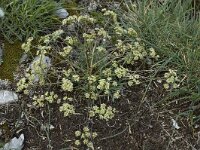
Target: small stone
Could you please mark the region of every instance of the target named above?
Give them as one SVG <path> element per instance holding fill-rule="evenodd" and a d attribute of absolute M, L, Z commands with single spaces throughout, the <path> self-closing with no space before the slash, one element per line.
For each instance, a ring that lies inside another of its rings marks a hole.
<path fill-rule="evenodd" d="M 120 3 L 119 2 L 115 2 L 114 1 L 113 6 L 115 9 L 119 9 L 120 7 Z"/>
<path fill-rule="evenodd" d="M 0 104 L 8 104 L 6 103 L 16 102 L 18 100 L 18 96 L 15 92 L 6 90 L 0 90 Z"/>
<path fill-rule="evenodd" d="M 66 9 L 62 8 L 58 9 L 55 13 L 59 18 L 64 19 L 68 17 L 69 15 L 69 14 Z"/>
<path fill-rule="evenodd" d="M 14 137 L 14 138 L 9 141 L 11 142 L 6 143 L 3 148 L 4 149 L 0 149 L 1 150 L 22 150 L 22 149 L 24 145 L 24 134 L 21 134 L 19 137 L 19 138 Z"/>
<path fill-rule="evenodd" d="M 46 64 L 46 65 L 48 69 L 51 65 L 51 59 L 47 56 L 46 56 L 41 59 L 44 59 L 40 61 L 45 64 Z M 33 63 L 39 60 L 40 59 L 42 58 L 39 56 L 37 56 L 37 58 L 36 56 L 30 66 L 31 68 L 32 70 L 33 68 Z"/>
<path fill-rule="evenodd" d="M 3 18 L 5 14 L 2 8 L 0 6 L 0 18 Z"/>
<path fill-rule="evenodd" d="M 70 24 L 67 26 L 67 30 L 70 31 L 76 31 L 76 27 L 75 24 Z"/>
<path fill-rule="evenodd" d="M 9 80 L 1 80 L 0 78 L 0 90 L 4 89 L 3 90 L 10 88 L 11 81 L 10 83 Z"/>
<path fill-rule="evenodd" d="M 49 129 L 52 130 L 55 128 L 53 125 L 50 125 Z"/>
<path fill-rule="evenodd" d="M 172 123 L 173 123 L 173 127 L 176 129 L 180 129 L 180 128 L 177 122 L 175 121 L 177 120 L 171 119 Z"/>
<path fill-rule="evenodd" d="M 95 1 L 92 2 L 91 1 L 88 7 L 88 10 L 89 12 L 94 11 L 96 11 L 98 6 L 97 2 Z"/>
<path fill-rule="evenodd" d="M 19 63 L 21 64 L 27 61 L 28 56 L 25 52 L 20 59 Z"/>

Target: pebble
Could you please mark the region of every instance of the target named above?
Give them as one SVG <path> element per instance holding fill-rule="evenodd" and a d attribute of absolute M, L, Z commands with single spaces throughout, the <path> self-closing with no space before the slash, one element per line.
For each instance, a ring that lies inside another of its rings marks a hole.
<path fill-rule="evenodd" d="M 28 57 L 28 56 L 25 52 L 20 59 L 19 63 L 21 64 L 26 62 Z"/>
<path fill-rule="evenodd" d="M 8 104 L 9 103 L 18 101 L 18 96 L 15 92 L 6 90 L 0 90 L 0 105 L 3 104 Z"/>
<path fill-rule="evenodd" d="M 0 90 L 4 89 L 4 90 L 8 88 L 10 88 L 10 84 L 12 84 L 8 81 L 10 80 L 1 80 L 0 78 Z"/>
<path fill-rule="evenodd" d="M 89 12 L 94 11 L 96 11 L 98 6 L 97 2 L 95 1 L 92 2 L 91 1 L 88 7 L 88 10 Z"/>
<path fill-rule="evenodd" d="M 0 18 L 3 18 L 5 14 L 2 8 L 0 6 Z"/>
<path fill-rule="evenodd" d="M 66 9 L 62 8 L 59 8 L 55 13 L 59 18 L 64 19 L 68 17 L 69 15 L 69 14 Z"/>
<path fill-rule="evenodd" d="M 24 145 L 24 134 L 22 134 L 18 137 L 20 138 L 15 137 L 10 140 L 10 142 L 6 143 L 3 148 L 0 148 L 0 150 L 22 150 Z"/>

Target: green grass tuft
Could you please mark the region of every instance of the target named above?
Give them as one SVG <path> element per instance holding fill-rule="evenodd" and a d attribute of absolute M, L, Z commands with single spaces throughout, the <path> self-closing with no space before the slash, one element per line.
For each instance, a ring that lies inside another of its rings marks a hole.
<path fill-rule="evenodd" d="M 188 107 L 185 112 L 193 112 L 194 106 L 198 104 L 200 100 L 200 41 L 200 17 L 199 12 L 195 9 L 196 7 L 192 0 L 166 0 L 162 3 L 160 3 L 156 0 L 143 0 L 141 1 L 137 0 L 135 3 L 126 1 L 127 6 L 126 8 L 126 12 L 122 11 L 121 14 L 125 13 L 127 17 L 122 17 L 121 22 L 126 26 L 135 27 L 135 28 L 144 42 L 150 46 L 155 48 L 161 57 L 167 60 L 170 58 L 170 62 L 168 64 L 163 70 L 171 68 L 178 70 L 178 74 L 182 79 L 182 84 L 181 89 L 175 91 L 170 93 L 169 99 L 175 99 L 184 103 L 188 103 Z M 138 7 L 133 7 L 136 5 Z"/>
<path fill-rule="evenodd" d="M 22 0 L 24 1 L 18 0 L 4 0 L 2 1 L 1 2 L 1 7 L 4 9 L 5 13 L 5 17 L 0 19 L 0 32 L 8 41 L 12 42 L 16 40 L 24 40 L 31 36 L 36 37 L 39 33 L 44 31 L 49 28 L 53 25 L 55 25 L 57 19 L 56 18 L 54 14 L 55 10 L 59 7 L 59 3 L 57 3 L 53 0 Z"/>

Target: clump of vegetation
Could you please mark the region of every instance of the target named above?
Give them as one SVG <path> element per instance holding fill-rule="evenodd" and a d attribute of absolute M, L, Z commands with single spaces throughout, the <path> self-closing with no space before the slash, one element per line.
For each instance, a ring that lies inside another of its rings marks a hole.
<path fill-rule="evenodd" d="M 38 36 L 39 33 L 44 31 L 49 28 L 53 25 L 55 25 L 56 18 L 54 14 L 55 12 L 58 8 L 60 4 L 61 3 L 58 3 L 53 0 L 22 0 L 4 0 L 2 1 L 1 2 L 1 7 L 3 8 L 5 15 L 4 17 L 0 19 L 0 31 L 1 33 L 6 39 L 7 40 L 11 42 L 15 41 L 16 39 L 22 41 L 27 38 L 31 36 L 34 37 Z"/>
<path fill-rule="evenodd" d="M 176 81 L 181 82 L 182 86 L 176 90 L 171 91 L 169 98 L 165 97 L 165 101 L 167 98 L 171 103 L 171 100 L 175 98 L 178 102 L 180 98 L 180 103 L 184 102 L 189 104 L 187 110 L 184 114 L 189 114 L 191 119 L 198 118 L 193 116 L 194 110 L 190 110 L 190 105 L 197 105 L 199 102 L 199 92 L 200 86 L 199 77 L 200 71 L 198 66 L 200 65 L 199 61 L 200 55 L 200 42 L 199 44 L 200 36 L 200 29 L 199 27 L 200 23 L 199 10 L 196 10 L 197 1 L 187 0 L 169 0 L 159 1 L 153 0 L 149 1 L 147 0 L 134 2 L 126 1 L 126 11 L 122 11 L 121 13 L 126 14 L 126 17 L 122 17 L 122 22 L 126 27 L 133 26 L 141 38 L 144 43 L 152 47 L 156 48 L 157 52 L 162 57 L 163 63 L 160 70 L 166 71 L 170 68 L 172 69 L 170 75 L 169 73 L 165 74 L 168 83 Z M 178 81 L 175 74 L 172 70 L 177 70 L 177 73 L 181 75 L 182 79 Z M 165 84 L 165 88 L 167 89 L 173 86 L 176 87 L 181 83 L 178 83 L 173 85 Z"/>
<path fill-rule="evenodd" d="M 140 125 L 144 130 L 144 127 L 151 128 L 153 132 L 157 132 L 165 140 L 167 139 L 161 129 L 157 130 L 152 116 L 159 111 L 159 116 L 165 116 L 161 119 L 156 117 L 156 124 L 170 124 L 168 120 L 172 120 L 173 132 L 171 127 L 167 126 L 173 133 L 167 131 L 167 137 L 175 143 L 177 133 L 181 133 L 185 128 L 177 118 L 177 112 L 182 115 L 190 117 L 191 125 L 195 125 L 195 121 L 199 121 L 199 116 L 200 82 L 199 78 L 200 70 L 198 69 L 200 56 L 199 15 L 192 4 L 192 0 L 167 0 L 163 1 L 149 0 L 143 0 L 141 1 L 126 1 L 125 6 L 120 12 L 118 8 L 118 14 L 111 10 L 103 9 L 99 9 L 107 3 L 98 6 L 96 12 L 89 12 L 85 11 L 79 14 L 74 12 L 75 8 L 71 8 L 72 15 L 62 21 L 62 25 L 57 26 L 57 30 L 48 34 L 35 38 L 35 35 L 26 36 L 27 40 L 21 46 L 28 57 L 29 64 L 23 64 L 20 69 L 24 70 L 16 76 L 18 81 L 17 86 L 17 91 L 22 99 L 22 107 L 25 107 L 23 115 L 35 130 L 37 125 L 42 126 L 36 133 L 36 137 L 42 137 L 45 144 L 48 142 L 47 148 L 53 149 L 53 146 L 56 141 L 52 138 L 58 137 L 60 147 L 71 146 L 76 149 L 82 148 L 86 149 L 98 149 L 105 146 L 117 136 L 125 138 L 129 136 L 127 143 L 135 144 L 142 143 L 139 148 L 149 149 L 148 144 L 148 138 L 137 143 L 131 143 L 133 138 L 138 139 L 136 131 L 140 132 Z M 181 135 L 181 139 L 192 147 L 190 143 Z M 160 144 L 168 147 L 172 147 L 167 140 L 167 144 Z M 151 142 L 154 134 L 148 134 Z M 173 119 L 175 114 L 177 122 Z M 41 27 L 41 32 L 46 29 Z M 199 128 L 197 124 L 194 129 Z M 101 147 L 96 148 L 96 144 Z M 182 128 L 181 132 L 178 128 Z M 9 3 L 9 8 L 12 3 Z"/>
<path fill-rule="evenodd" d="M 21 79 L 18 84 L 18 91 L 24 90 L 28 90 L 28 88 L 36 85 L 34 79 L 35 75 L 39 77 L 39 86 L 45 86 L 49 82 L 45 79 L 46 75 L 46 65 L 42 60 L 45 56 L 49 56 L 57 62 L 48 70 L 53 73 L 47 75 L 48 78 L 55 78 L 59 77 L 59 80 L 55 83 L 65 94 L 64 100 L 68 100 L 68 93 L 77 92 L 81 93 L 82 99 L 88 100 L 90 102 L 94 102 L 100 98 L 106 98 L 113 100 L 120 97 L 120 91 L 123 85 L 127 83 L 131 86 L 139 84 L 139 75 L 137 75 L 135 69 L 131 71 L 128 67 L 129 63 L 133 65 L 137 62 L 144 61 L 147 59 L 155 59 L 155 54 L 152 55 L 152 49 L 146 50 L 144 45 L 138 42 L 135 36 L 136 35 L 134 29 L 130 28 L 127 30 L 120 26 L 116 19 L 116 14 L 112 11 L 103 10 L 104 15 L 111 19 L 108 23 L 106 19 L 100 22 L 103 24 L 107 23 L 107 26 L 103 28 L 98 28 L 99 24 L 95 24 L 97 20 L 87 15 L 81 16 L 71 16 L 64 20 L 62 28 L 71 26 L 75 29 L 71 32 L 60 29 L 50 34 L 41 37 L 40 42 L 38 46 L 32 46 L 37 49 L 37 55 L 39 58 L 35 66 L 27 68 L 24 78 Z M 30 53 L 32 45 L 29 38 L 28 42 L 23 44 L 22 47 L 26 53 Z M 55 47 L 55 43 L 57 45 L 63 44 L 63 47 Z M 114 26 L 110 25 L 114 22 Z M 59 69 L 57 68 L 59 63 Z"/>
<path fill-rule="evenodd" d="M 166 79 L 166 83 L 163 84 L 165 85 L 163 85 L 165 89 L 167 89 L 178 88 L 179 86 L 179 84 L 178 84 L 180 80 L 179 80 L 177 76 L 176 71 L 175 71 L 171 69 L 168 70 L 170 71 L 164 74 L 164 78 Z"/>
<path fill-rule="evenodd" d="M 81 146 L 81 144 L 83 144 L 87 146 L 89 148 L 93 150 L 94 150 L 94 146 L 92 140 L 96 138 L 97 137 L 97 133 L 95 132 L 91 132 L 89 128 L 87 127 L 85 127 L 84 126 L 83 131 L 78 131 L 80 130 L 75 131 L 75 135 L 77 138 L 81 138 L 76 140 L 75 141 L 75 145 L 77 146 Z"/>
<path fill-rule="evenodd" d="M 99 117 L 99 119 L 105 119 L 107 122 L 110 118 L 111 120 L 114 116 L 115 110 L 115 108 L 113 108 L 110 106 L 106 107 L 106 103 L 105 105 L 104 103 L 99 106 L 101 107 L 95 106 L 93 106 L 91 110 L 89 112 L 89 117 L 95 117 L 93 116 L 98 115 Z"/>
<path fill-rule="evenodd" d="M 36 56 L 39 58 L 31 65 L 27 66 L 24 73 L 18 83 L 18 92 L 23 92 L 24 94 L 29 96 L 30 91 L 34 92 L 32 105 L 36 106 L 39 109 L 43 107 L 47 108 L 53 104 L 57 104 L 61 113 L 64 113 L 64 117 L 71 117 L 81 112 L 77 112 L 77 108 L 84 107 L 84 111 L 81 113 L 88 117 L 88 123 L 97 116 L 102 120 L 108 121 L 113 118 L 117 110 L 111 106 L 112 102 L 117 103 L 116 99 L 120 99 L 123 89 L 127 86 L 136 86 L 141 83 L 143 78 L 142 71 L 142 66 L 145 67 L 154 63 L 159 57 L 154 49 L 145 46 L 140 40 L 137 35 L 137 33 L 132 27 L 125 28 L 118 22 L 118 18 L 116 13 L 110 10 L 103 9 L 100 13 L 101 17 L 94 17 L 89 15 L 71 16 L 63 20 L 62 25 L 59 29 L 50 34 L 43 36 L 39 39 L 38 45 L 32 45 L 31 43 L 33 39 L 29 38 L 22 46 L 25 52 L 31 56 L 33 56 L 31 52 L 32 48 L 37 50 Z M 92 149 L 93 145 L 89 141 L 88 137 L 82 142 Z M 45 56 L 51 59 L 51 65 L 44 63 Z M 76 141 L 76 145 L 80 145 L 80 141 Z M 90 133 L 88 131 L 82 135 L 88 134 Z M 87 140 L 89 142 L 83 142 Z"/>

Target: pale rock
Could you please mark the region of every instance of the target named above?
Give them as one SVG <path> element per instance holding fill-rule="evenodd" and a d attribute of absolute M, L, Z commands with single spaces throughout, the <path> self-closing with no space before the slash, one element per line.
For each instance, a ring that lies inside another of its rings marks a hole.
<path fill-rule="evenodd" d="M 97 2 L 95 1 L 92 2 L 91 1 L 88 7 L 88 11 L 90 12 L 91 11 L 96 11 L 98 6 Z"/>
<path fill-rule="evenodd" d="M 41 130 L 44 131 L 49 130 L 53 130 L 55 127 L 54 126 L 50 124 L 51 125 L 47 124 L 42 124 L 41 126 Z"/>
<path fill-rule="evenodd" d="M 9 141 L 11 142 L 6 143 L 3 148 L 0 149 L 1 150 L 22 150 L 22 149 L 24 145 L 24 134 L 21 134 L 19 137 L 19 138 L 14 137 L 14 138 Z"/>
<path fill-rule="evenodd" d="M 180 129 L 180 127 L 176 121 L 177 120 L 171 119 L 172 123 L 172 126 L 176 129 Z"/>
<path fill-rule="evenodd" d="M 8 80 L 1 80 L 0 78 L 0 90 L 4 89 L 3 90 L 10 88 L 11 82 Z"/>
<path fill-rule="evenodd" d="M 6 90 L 0 90 L 0 104 L 8 104 L 6 103 L 16 102 L 18 100 L 18 96 L 15 92 Z"/>
<path fill-rule="evenodd" d="M 48 69 L 51 65 L 51 59 L 47 56 L 43 57 L 42 58 L 43 60 L 40 61 L 45 64 L 46 64 L 46 65 Z M 39 61 L 37 60 L 42 59 L 40 58 L 42 57 L 38 56 L 36 57 L 35 57 L 30 66 L 32 70 L 33 68 L 33 66 L 34 62 Z"/>
<path fill-rule="evenodd" d="M 27 61 L 28 55 L 29 54 L 24 53 L 20 59 L 19 63 L 21 64 Z"/>
<path fill-rule="evenodd" d="M 5 14 L 2 8 L 0 6 L 0 18 L 3 18 Z"/>
<path fill-rule="evenodd" d="M 55 14 L 60 18 L 63 19 L 67 18 L 69 15 L 69 14 L 66 9 L 62 8 L 58 8 L 60 9 L 56 10 Z"/>

